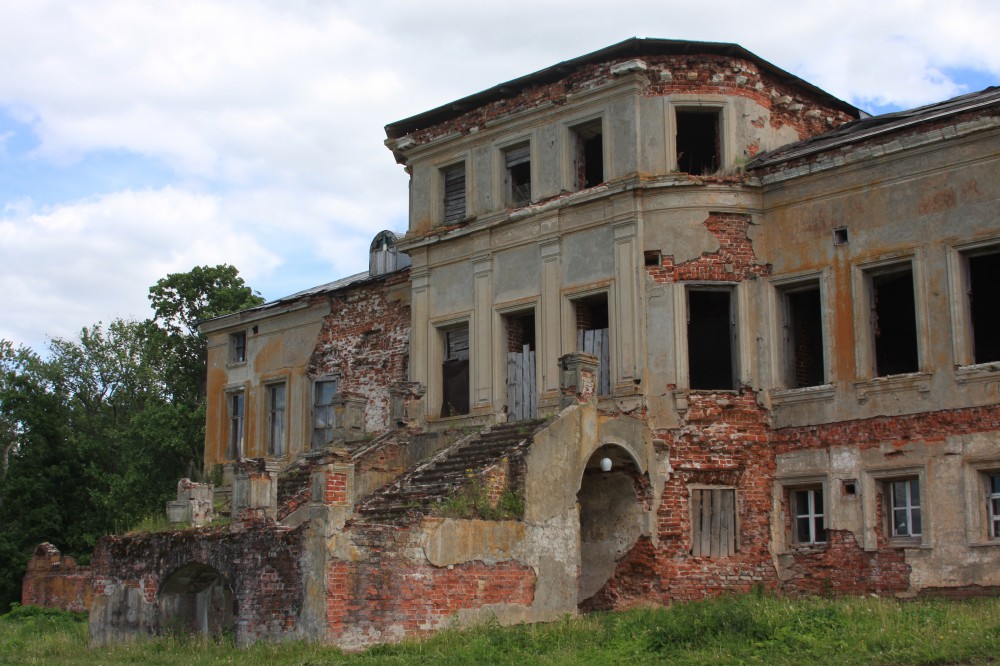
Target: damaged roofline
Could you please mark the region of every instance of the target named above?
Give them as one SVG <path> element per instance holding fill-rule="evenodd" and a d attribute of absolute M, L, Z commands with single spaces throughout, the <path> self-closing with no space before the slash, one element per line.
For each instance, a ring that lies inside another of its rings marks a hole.
<path fill-rule="evenodd" d="M 585 65 L 618 57 L 654 55 L 713 54 L 746 59 L 758 65 L 761 70 L 778 79 L 783 83 L 792 85 L 825 99 L 834 106 L 855 117 L 863 115 L 861 110 L 802 79 L 776 66 L 735 43 L 677 40 L 634 37 L 579 57 L 571 59 L 418 114 L 386 125 L 385 130 L 388 139 L 392 140 L 400 138 L 410 133 L 445 121 L 499 99 L 510 98 L 527 88 L 558 80 Z"/>

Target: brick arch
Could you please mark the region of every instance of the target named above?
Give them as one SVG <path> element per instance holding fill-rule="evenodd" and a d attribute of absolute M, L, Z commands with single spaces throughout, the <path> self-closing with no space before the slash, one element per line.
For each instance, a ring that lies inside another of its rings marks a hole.
<path fill-rule="evenodd" d="M 163 579 L 158 591 L 158 617 L 159 633 L 172 635 L 187 634 L 210 636 L 218 636 L 233 629 L 234 619 L 238 614 L 234 592 L 226 578 L 216 568 L 200 563 L 189 563 L 174 570 Z"/>

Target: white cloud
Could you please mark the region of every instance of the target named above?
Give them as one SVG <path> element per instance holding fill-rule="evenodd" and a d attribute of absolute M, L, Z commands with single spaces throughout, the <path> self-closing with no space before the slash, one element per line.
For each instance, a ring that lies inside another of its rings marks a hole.
<path fill-rule="evenodd" d="M 66 335 L 87 324 L 116 315 L 146 316 L 146 288 L 166 273 L 224 261 L 235 264 L 252 285 L 275 297 L 363 269 L 368 241 L 380 229 L 404 230 L 407 200 L 407 178 L 382 144 L 386 124 L 635 35 L 739 43 L 763 58 L 857 104 L 913 106 L 964 92 L 953 71 L 967 67 L 1000 75 L 1000 5 L 991 0 L 884 0 L 805 0 L 748 4 L 731 0 L 700 4 L 637 0 L 618 10 L 592 0 L 459 3 L 453 0 L 312 2 L 307 0 L 177 0 L 171 2 L 14 0 L 0 4 L 0 110 L 27 127 L 0 134 L 0 203 L 0 303 L 5 309 L 0 335 L 37 343 L 41 334 Z M 4 176 L 30 163 L 32 178 L 48 169 L 98 188 L 85 200 L 64 201 L 2 189 Z M 122 169 L 102 175 L 83 170 L 111 162 L 126 154 L 135 180 L 122 182 Z M 290 290 L 276 272 L 299 275 L 304 265 L 314 270 Z M 38 141 L 18 141 L 25 129 Z M 169 186 L 142 189 L 165 178 Z M 31 156 L 17 153 L 34 144 Z"/>
<path fill-rule="evenodd" d="M 147 288 L 170 272 L 186 271 L 195 265 L 226 263 L 253 268 L 246 274 L 250 278 L 275 270 L 281 260 L 249 234 L 220 219 L 220 203 L 214 196 L 193 194 L 168 188 L 157 191 L 127 191 L 34 212 L 24 206 L 5 212 L 0 221 L 0 260 L 4 267 L 0 275 L 0 308 L 5 314 L 0 327 L 0 337 L 38 346 L 41 334 L 60 337 L 70 335 L 85 325 L 119 316 L 148 317 Z"/>

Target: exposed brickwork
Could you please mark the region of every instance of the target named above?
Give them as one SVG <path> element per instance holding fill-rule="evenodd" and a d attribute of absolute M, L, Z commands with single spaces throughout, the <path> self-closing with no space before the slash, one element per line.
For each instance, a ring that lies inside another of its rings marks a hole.
<path fill-rule="evenodd" d="M 493 604 L 530 605 L 534 598 L 535 574 L 531 567 L 508 561 L 490 564 L 479 561 L 468 562 L 448 567 L 437 567 L 405 557 L 403 545 L 408 537 L 406 528 L 370 528 L 357 540 L 371 551 L 362 561 L 331 560 L 326 571 L 327 600 L 327 622 L 331 639 L 336 640 L 348 632 L 366 635 L 369 641 L 415 635 L 442 628 L 459 610 L 480 608 Z"/>
<path fill-rule="evenodd" d="M 873 552 L 866 552 L 859 547 L 853 534 L 849 531 L 829 530 L 826 545 L 791 550 L 788 555 L 793 561 L 784 571 L 783 590 L 789 593 L 820 595 L 832 593 L 843 594 L 885 593 L 906 591 L 909 587 L 910 566 L 906 564 L 902 549 L 883 548 Z"/>
<path fill-rule="evenodd" d="M 93 593 L 93 573 L 90 567 L 80 567 L 72 557 L 63 556 L 56 547 L 48 543 L 43 543 L 36 548 L 27 566 L 27 572 L 23 581 L 21 604 L 25 606 L 37 606 L 50 607 L 79 612 L 88 610 Z"/>
<path fill-rule="evenodd" d="M 390 384 L 405 380 L 410 328 L 410 312 L 408 304 L 390 297 L 391 289 L 408 284 L 409 270 L 404 270 L 331 295 L 331 313 L 326 317 L 308 368 L 310 376 L 335 376 L 339 378 L 338 391 L 355 393 L 367 398 L 366 429 L 369 433 L 380 433 L 390 428 Z"/>
<path fill-rule="evenodd" d="M 642 94 L 648 96 L 661 96 L 678 94 L 705 94 L 738 96 L 754 100 L 769 112 L 769 117 L 756 119 L 762 125 L 768 122 L 774 127 L 792 126 L 801 139 L 826 131 L 852 119 L 844 112 L 819 102 L 804 91 L 771 79 L 748 60 L 707 54 L 646 56 L 640 58 L 648 64 L 644 74 L 649 81 Z M 527 89 L 512 97 L 491 102 L 452 119 L 415 132 L 410 135 L 418 144 L 455 133 L 467 134 L 485 129 L 490 121 L 498 117 L 520 113 L 549 104 L 564 104 L 572 95 L 604 85 L 613 79 L 611 68 L 634 57 L 627 57 L 586 65 L 555 82 Z"/>
<path fill-rule="evenodd" d="M 347 474 L 339 472 L 328 472 L 325 476 L 325 494 L 324 499 L 326 504 L 343 504 L 348 503 L 352 500 L 347 496 L 348 486 Z"/>
<path fill-rule="evenodd" d="M 235 634 L 240 645 L 264 639 L 274 640 L 296 634 L 299 610 L 303 602 L 303 527 L 293 530 L 276 528 L 273 523 L 238 532 L 211 529 L 123 536 L 102 537 L 94 551 L 94 597 L 108 597 L 113 607 L 106 620 L 110 629 L 127 632 L 158 633 L 162 627 L 130 625 L 124 614 L 126 599 L 113 596 L 121 589 L 140 589 L 146 604 L 155 604 L 161 584 L 175 571 L 188 564 L 196 563 L 212 567 L 223 577 L 235 596 Z"/>
<path fill-rule="evenodd" d="M 727 213 L 710 213 L 704 224 L 719 241 L 720 247 L 716 252 L 704 252 L 701 257 L 676 264 L 672 255 L 663 255 L 659 265 L 646 267 L 647 274 L 659 283 L 683 281 L 738 281 L 770 275 L 770 266 L 759 262 L 748 234 L 751 221 L 750 215 Z"/>

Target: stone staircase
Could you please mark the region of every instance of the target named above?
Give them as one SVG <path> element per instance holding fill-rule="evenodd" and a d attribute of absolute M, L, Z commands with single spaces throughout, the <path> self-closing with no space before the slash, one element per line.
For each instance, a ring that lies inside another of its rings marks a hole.
<path fill-rule="evenodd" d="M 311 489 L 310 485 L 311 471 L 311 465 L 301 460 L 281 473 L 277 483 L 277 503 L 278 511 L 277 518 L 280 522 L 285 519 L 298 508 L 310 500 Z"/>
<path fill-rule="evenodd" d="M 534 434 L 547 422 L 543 419 L 495 425 L 457 443 L 404 475 L 397 481 L 373 494 L 357 505 L 355 513 L 356 520 L 372 523 L 407 523 L 431 512 L 475 475 L 499 462 L 502 458 L 529 447 Z"/>

